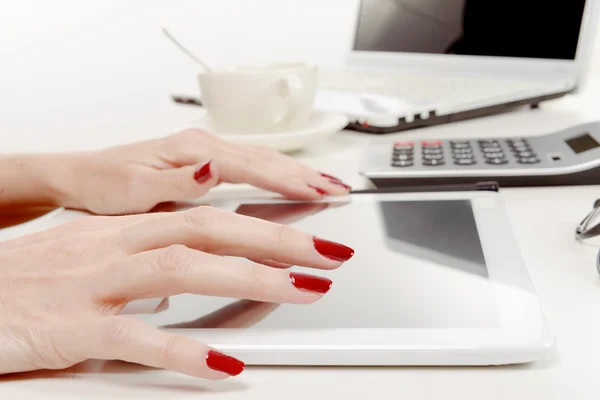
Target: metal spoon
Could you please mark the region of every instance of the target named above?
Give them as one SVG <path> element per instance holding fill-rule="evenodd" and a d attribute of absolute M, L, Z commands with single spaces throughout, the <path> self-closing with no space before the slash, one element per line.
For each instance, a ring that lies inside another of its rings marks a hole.
<path fill-rule="evenodd" d="M 180 44 L 164 27 L 162 29 L 164 34 L 181 50 L 191 58 L 198 63 L 206 70 L 210 71 L 211 69 L 202 61 L 192 53 Z"/>

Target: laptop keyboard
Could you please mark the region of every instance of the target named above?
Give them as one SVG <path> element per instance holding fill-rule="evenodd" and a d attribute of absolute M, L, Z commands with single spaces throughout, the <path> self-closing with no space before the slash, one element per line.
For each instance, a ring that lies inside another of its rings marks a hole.
<path fill-rule="evenodd" d="M 549 88 L 540 82 L 520 80 L 450 77 L 411 74 L 395 75 L 358 71 L 345 71 L 341 73 L 321 74 L 321 86 L 329 90 L 340 90 L 354 92 L 365 92 L 400 97 L 416 105 L 430 106 L 434 105 L 438 106 L 468 104 L 509 96 L 525 95 L 534 92 L 542 93 Z"/>

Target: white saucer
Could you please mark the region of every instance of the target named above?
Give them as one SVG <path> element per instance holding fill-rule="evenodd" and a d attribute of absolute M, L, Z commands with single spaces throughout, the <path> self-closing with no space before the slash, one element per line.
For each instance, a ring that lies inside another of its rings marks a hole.
<path fill-rule="evenodd" d="M 225 134 L 219 133 L 213 125 L 207 115 L 200 119 L 192 122 L 193 127 L 199 128 L 232 142 L 239 143 L 262 145 L 283 152 L 290 152 L 297 151 L 325 140 L 334 134 L 344 129 L 349 121 L 347 116 L 343 113 L 315 110 L 306 129 L 268 133 L 246 134 Z"/>

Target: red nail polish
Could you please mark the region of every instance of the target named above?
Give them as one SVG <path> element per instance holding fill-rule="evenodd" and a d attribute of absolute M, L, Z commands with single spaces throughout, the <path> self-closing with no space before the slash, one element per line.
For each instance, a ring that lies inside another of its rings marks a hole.
<path fill-rule="evenodd" d="M 210 168 L 211 162 L 212 161 L 209 161 L 197 170 L 194 174 L 194 178 L 197 182 L 201 184 L 206 182 L 207 181 L 212 177 L 212 173 Z"/>
<path fill-rule="evenodd" d="M 327 195 L 327 192 L 324 190 L 320 188 L 313 186 L 310 185 L 308 186 L 315 190 L 318 194 L 323 195 Z"/>
<path fill-rule="evenodd" d="M 210 349 L 206 356 L 206 363 L 208 367 L 214 370 L 225 373 L 231 376 L 237 376 L 244 370 L 245 364 L 241 361 L 237 359 L 219 352 Z"/>
<path fill-rule="evenodd" d="M 315 237 L 314 236 L 313 241 L 315 249 L 322 255 L 332 260 L 339 261 L 346 261 L 351 258 L 354 254 L 354 250 L 344 245 L 338 243 Z"/>
<path fill-rule="evenodd" d="M 297 288 L 303 290 L 324 294 L 328 292 L 332 285 L 332 281 L 326 278 L 307 274 L 299 273 L 295 273 L 293 272 L 289 274 L 291 283 Z"/>
<path fill-rule="evenodd" d="M 331 183 L 344 187 L 347 190 L 351 190 L 351 187 L 348 185 L 343 183 L 343 182 L 335 180 L 330 180 Z"/>
<path fill-rule="evenodd" d="M 324 173 L 320 173 L 320 175 L 331 180 L 340 182 L 342 181 L 338 178 L 328 174 Z"/>

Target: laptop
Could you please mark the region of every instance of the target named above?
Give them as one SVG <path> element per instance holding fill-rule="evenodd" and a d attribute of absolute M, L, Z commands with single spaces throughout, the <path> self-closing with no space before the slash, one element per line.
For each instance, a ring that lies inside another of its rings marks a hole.
<path fill-rule="evenodd" d="M 538 107 L 539 103 L 581 91 L 592 58 L 599 6 L 598 0 L 572 0 L 560 2 L 548 2 L 539 0 L 360 0 L 357 8 L 356 23 L 347 68 L 342 71 L 322 71 L 319 104 L 325 109 L 329 103 L 353 105 L 349 128 L 368 133 L 387 133 L 501 113 L 522 106 Z"/>

